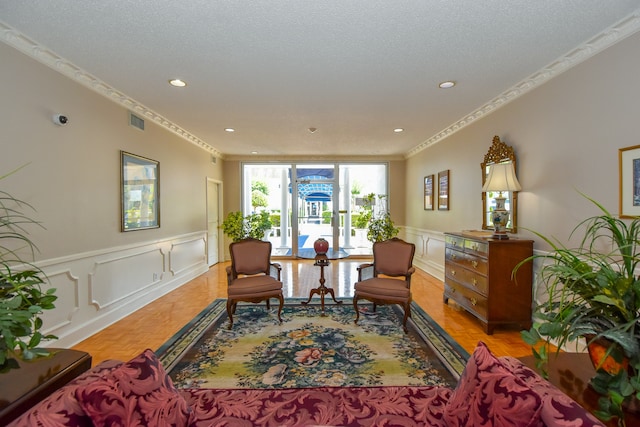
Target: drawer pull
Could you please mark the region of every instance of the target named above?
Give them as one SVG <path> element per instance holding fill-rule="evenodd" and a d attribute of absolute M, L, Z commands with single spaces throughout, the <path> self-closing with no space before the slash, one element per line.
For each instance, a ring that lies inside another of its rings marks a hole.
<path fill-rule="evenodd" d="M 450 274 L 453 276 L 457 275 L 456 274 L 456 270 L 450 270 Z"/>
<path fill-rule="evenodd" d="M 478 302 L 477 299 L 473 298 L 470 298 L 470 301 L 473 306 L 476 306 Z"/>
<path fill-rule="evenodd" d="M 476 260 L 472 260 L 471 263 L 474 269 L 475 267 L 477 270 L 478 265 L 478 262 Z"/>
<path fill-rule="evenodd" d="M 477 244 L 473 244 L 471 247 L 471 248 L 473 251 L 477 251 L 478 250 L 478 246 Z"/>
<path fill-rule="evenodd" d="M 453 260 L 457 259 L 457 255 L 455 254 L 451 254 L 451 259 Z"/>
<path fill-rule="evenodd" d="M 477 287 L 478 282 L 476 278 L 473 278 L 472 281 L 473 286 L 476 287 Z"/>

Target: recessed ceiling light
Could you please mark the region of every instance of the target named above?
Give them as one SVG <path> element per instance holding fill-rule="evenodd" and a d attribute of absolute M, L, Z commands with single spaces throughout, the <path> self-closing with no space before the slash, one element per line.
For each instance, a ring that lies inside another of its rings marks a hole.
<path fill-rule="evenodd" d="M 439 87 L 443 89 L 451 88 L 455 86 L 456 84 L 456 82 L 452 81 L 444 81 L 439 84 Z"/>
<path fill-rule="evenodd" d="M 258 151 L 251 151 L 251 154 L 256 155 L 254 154 L 258 154 Z"/>
<path fill-rule="evenodd" d="M 184 87 L 188 84 L 187 83 L 180 79 L 172 79 L 168 81 L 172 86 L 177 87 Z"/>
<path fill-rule="evenodd" d="M 393 131 L 396 133 L 400 133 L 404 131 L 404 129 L 402 128 L 395 128 Z"/>
<path fill-rule="evenodd" d="M 224 129 L 225 131 L 230 133 L 235 132 L 235 129 L 231 128 L 226 128 Z"/>

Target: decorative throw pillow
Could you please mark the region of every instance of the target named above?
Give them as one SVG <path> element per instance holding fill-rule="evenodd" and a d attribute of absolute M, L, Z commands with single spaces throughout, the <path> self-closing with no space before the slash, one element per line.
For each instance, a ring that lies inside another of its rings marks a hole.
<path fill-rule="evenodd" d="M 455 390 L 450 399 L 444 414 L 447 425 L 453 427 L 485 426 L 518 427 L 531 427 L 540 425 L 541 398 L 522 381 L 511 372 L 492 354 L 484 343 L 480 342 L 469 359 Z"/>
<path fill-rule="evenodd" d="M 191 421 L 192 413 L 185 400 L 178 392 L 171 380 L 155 355 L 151 350 L 147 349 L 137 357 L 106 374 L 99 379 L 87 385 L 76 390 L 76 398 L 96 427 L 109 426 L 172 426 L 177 427 L 188 426 Z"/>

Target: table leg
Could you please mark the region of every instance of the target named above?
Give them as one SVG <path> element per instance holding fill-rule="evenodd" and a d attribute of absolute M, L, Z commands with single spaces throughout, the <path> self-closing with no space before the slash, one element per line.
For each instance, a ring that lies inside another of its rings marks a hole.
<path fill-rule="evenodd" d="M 310 293 L 309 298 L 306 302 L 302 302 L 302 304 L 308 304 L 311 300 L 314 294 L 320 294 L 322 314 L 324 317 L 325 307 L 325 296 L 327 293 L 330 294 L 333 300 L 336 304 L 340 304 L 343 302 L 337 300 L 333 289 L 325 286 L 324 267 L 329 265 L 329 261 L 317 261 L 313 264 L 320 267 L 320 278 L 319 280 L 320 286 L 312 289 Z"/>

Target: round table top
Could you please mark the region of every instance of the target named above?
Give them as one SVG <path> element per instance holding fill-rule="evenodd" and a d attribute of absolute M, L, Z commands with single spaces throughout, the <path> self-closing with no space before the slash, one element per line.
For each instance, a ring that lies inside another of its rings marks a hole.
<path fill-rule="evenodd" d="M 337 251 L 333 250 L 334 249 L 329 249 L 325 255 L 326 259 L 332 260 L 346 258 L 350 255 L 347 252 L 341 249 Z M 298 250 L 297 257 L 305 259 L 316 259 L 316 257 L 322 255 L 317 255 L 313 248 L 303 248 Z"/>

